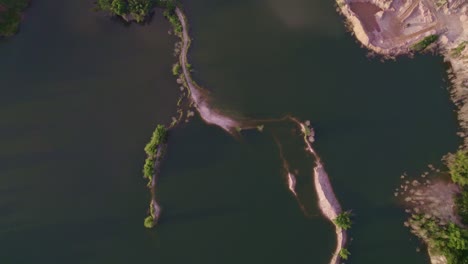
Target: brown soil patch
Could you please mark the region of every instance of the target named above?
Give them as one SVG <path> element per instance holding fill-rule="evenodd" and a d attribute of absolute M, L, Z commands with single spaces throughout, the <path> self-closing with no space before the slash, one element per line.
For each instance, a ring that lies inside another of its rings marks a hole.
<path fill-rule="evenodd" d="M 373 31 L 377 31 L 380 32 L 381 30 L 379 26 L 375 17 L 376 13 L 382 10 L 382 9 L 375 5 L 371 3 L 365 2 L 351 2 L 349 5 L 351 10 L 355 13 L 363 25 L 364 29 L 369 32 Z"/>
<path fill-rule="evenodd" d="M 461 224 L 460 220 L 455 211 L 455 195 L 459 193 L 460 189 L 457 185 L 450 182 L 439 181 L 437 182 L 428 184 L 422 181 L 413 180 L 411 183 L 406 185 L 404 189 L 406 190 L 405 197 L 405 201 L 411 209 L 412 213 L 421 214 L 425 214 L 438 219 L 444 224 L 452 222 L 459 225 Z"/>

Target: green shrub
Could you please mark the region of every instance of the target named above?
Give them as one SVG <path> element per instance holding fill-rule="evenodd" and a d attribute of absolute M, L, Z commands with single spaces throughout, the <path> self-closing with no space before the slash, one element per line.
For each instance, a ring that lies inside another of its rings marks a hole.
<path fill-rule="evenodd" d="M 451 177 L 454 182 L 462 186 L 468 185 L 468 151 L 464 150 L 459 150 L 454 156 L 452 160 L 450 160 L 448 165 Z"/>
<path fill-rule="evenodd" d="M 30 0 L 0 0 L 0 36 L 8 37 L 14 35 L 18 31 L 21 20 L 21 14 L 24 9 L 28 6 Z"/>
<path fill-rule="evenodd" d="M 174 76 L 178 76 L 180 73 L 181 67 L 179 63 L 175 63 L 177 64 L 174 64 L 172 68 L 172 72 Z"/>
<path fill-rule="evenodd" d="M 110 12 L 111 10 L 114 14 L 122 16 L 128 13 L 128 5 L 126 1 L 124 0 L 113 0 L 111 4 Z"/>
<path fill-rule="evenodd" d="M 148 157 L 145 161 L 144 167 L 143 168 L 143 172 L 144 178 L 146 178 L 150 180 L 152 179 L 154 172 L 154 160 L 152 158 Z"/>
<path fill-rule="evenodd" d="M 454 57 L 459 57 L 465 49 L 468 42 L 466 41 L 464 41 L 457 46 L 457 47 L 452 49 L 451 51 L 451 55 Z"/>
<path fill-rule="evenodd" d="M 112 0 L 98 0 L 97 3 L 98 7 L 103 10 L 111 10 L 112 4 Z"/>
<path fill-rule="evenodd" d="M 439 36 L 437 35 L 431 35 L 426 37 L 419 42 L 415 44 L 411 47 L 412 50 L 417 51 L 422 51 L 428 47 L 430 45 L 438 40 Z"/>
<path fill-rule="evenodd" d="M 347 260 L 351 254 L 348 249 L 344 248 L 342 248 L 339 253 L 339 255 L 343 260 Z"/>
<path fill-rule="evenodd" d="M 456 197 L 456 206 L 458 215 L 461 217 L 462 221 L 465 225 L 468 225 L 468 190 L 466 187 L 461 194 Z"/>
<path fill-rule="evenodd" d="M 137 22 L 143 22 L 146 17 L 150 12 L 153 6 L 153 2 L 150 0 L 128 0 L 128 4 L 129 12 L 133 15 Z"/>
<path fill-rule="evenodd" d="M 181 33 L 182 31 L 182 25 L 178 18 L 176 12 L 175 14 L 175 9 L 168 7 L 170 8 L 166 8 L 166 9 L 163 13 L 163 14 L 168 20 L 172 25 L 175 33 Z M 175 6 L 173 7 L 175 8 Z"/>
<path fill-rule="evenodd" d="M 166 139 L 167 135 L 167 130 L 164 125 L 158 125 L 153 133 L 153 134 L 150 141 L 145 147 L 145 152 L 146 152 L 148 156 L 152 156 L 155 154 L 159 144 L 164 143 Z"/>
<path fill-rule="evenodd" d="M 155 226 L 155 222 L 153 217 L 150 215 L 151 216 L 147 216 L 144 220 L 144 226 L 147 228 L 153 228 Z"/>
<path fill-rule="evenodd" d="M 350 220 L 351 213 L 349 212 L 343 212 L 339 214 L 333 221 L 336 225 L 345 230 L 349 229 L 351 227 L 352 223 L 351 218 Z"/>

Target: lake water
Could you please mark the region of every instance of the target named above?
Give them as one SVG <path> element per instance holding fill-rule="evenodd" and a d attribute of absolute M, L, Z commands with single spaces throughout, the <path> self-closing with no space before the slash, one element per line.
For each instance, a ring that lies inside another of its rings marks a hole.
<path fill-rule="evenodd" d="M 164 211 L 160 226 L 150 231 L 142 226 L 150 197 L 140 173 L 145 156 L 143 149 L 156 123 L 168 123 L 174 114 L 179 88 L 169 70 L 176 60 L 172 54 L 175 38 L 167 34 L 170 26 L 157 11 L 149 26 L 125 25 L 93 10 L 92 1 L 44 0 L 33 4 L 28 10 L 19 35 L 0 43 L 0 186 L 0 258 L 6 263 L 179 263 L 327 263 L 335 243 L 333 226 L 319 214 L 314 194 L 309 182 L 301 182 L 300 189 L 309 211 L 306 218 L 287 188 L 277 146 L 270 132 L 245 132 L 242 140 L 234 139 L 218 128 L 205 125 L 197 118 L 173 131 L 158 187 L 158 197 Z M 190 56 L 196 81 L 210 90 L 221 108 L 255 118 L 276 118 L 288 113 L 311 121 L 317 133 L 316 149 L 324 161 L 337 195 L 344 208 L 353 210 L 355 224 L 350 233 L 352 240 L 349 245 L 352 256 L 348 263 L 428 264 L 426 254 L 415 252 L 420 243 L 402 226 L 405 216 L 392 193 L 403 171 L 415 175 L 424 171 L 429 163 L 437 164 L 443 154 L 456 149 L 458 142 L 456 120 L 448 95 L 445 68 L 440 57 L 421 56 L 384 62 L 366 58 L 366 53 L 346 31 L 331 1 L 227 0 L 197 0 L 184 3 L 194 40 Z M 273 135 L 279 137 L 290 165 L 306 179 L 313 165 L 297 139 L 290 138 L 292 126 L 278 124 Z"/>

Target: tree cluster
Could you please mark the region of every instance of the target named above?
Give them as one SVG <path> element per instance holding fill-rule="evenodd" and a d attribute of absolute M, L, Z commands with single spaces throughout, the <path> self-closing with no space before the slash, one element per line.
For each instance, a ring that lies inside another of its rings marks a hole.
<path fill-rule="evenodd" d="M 29 0 L 0 0 L 0 37 L 8 37 L 14 35 L 18 31 L 21 20 L 21 13 L 29 4 Z"/>
<path fill-rule="evenodd" d="M 143 22 L 149 14 L 154 6 L 156 2 L 153 0 L 98 0 L 97 3 L 98 7 L 103 10 L 109 11 L 114 14 L 120 16 L 125 16 L 130 15 L 138 22 Z"/>
<path fill-rule="evenodd" d="M 343 212 L 339 214 L 333 221 L 336 225 L 345 230 L 349 229 L 352 225 L 351 214 L 350 212 Z"/>

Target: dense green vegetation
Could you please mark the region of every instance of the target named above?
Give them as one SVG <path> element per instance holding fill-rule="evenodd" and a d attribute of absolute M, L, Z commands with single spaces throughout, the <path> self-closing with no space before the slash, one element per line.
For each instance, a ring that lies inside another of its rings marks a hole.
<path fill-rule="evenodd" d="M 104 10 L 109 11 L 114 14 L 121 16 L 131 16 L 138 22 L 143 22 L 157 2 L 154 0 L 97 0 L 97 4 L 100 9 Z"/>
<path fill-rule="evenodd" d="M 431 35 L 426 37 L 419 42 L 415 44 L 411 47 L 412 50 L 417 51 L 422 51 L 428 47 L 430 45 L 438 40 L 439 36 L 437 35 Z"/>
<path fill-rule="evenodd" d="M 161 158 L 158 154 L 158 147 L 166 141 L 167 137 L 167 128 L 163 125 L 158 125 L 154 131 L 150 140 L 147 144 L 144 149 L 147 155 L 143 169 L 143 176 L 151 181 L 154 173 L 154 165 L 155 161 Z"/>
<path fill-rule="evenodd" d="M 446 223 L 437 218 L 421 214 L 413 214 L 409 222 L 414 233 L 428 244 L 430 251 L 435 254 L 445 255 L 448 264 L 468 264 L 468 231 L 467 229 L 452 222 Z M 462 193 L 456 196 L 456 210 L 464 224 L 468 224 L 468 152 L 465 150 L 460 150 L 448 159 L 448 166 L 452 181 L 460 185 Z"/>
<path fill-rule="evenodd" d="M 174 26 L 178 20 L 174 11 L 177 4 L 175 0 L 97 0 L 97 6 L 102 10 L 108 11 L 114 14 L 125 18 L 126 19 L 135 19 L 138 23 L 144 22 L 154 8 L 157 7 L 165 8 L 166 10 L 164 14 Z M 179 27 L 174 27 L 175 29 L 179 29 Z"/>
<path fill-rule="evenodd" d="M 463 224 L 468 225 L 468 190 L 466 187 L 462 192 L 456 199 L 457 212 L 459 216 L 460 216 L 463 223 Z"/>
<path fill-rule="evenodd" d="M 449 162 L 448 166 L 452 180 L 456 183 L 460 185 L 462 189 L 462 193 L 456 197 L 456 206 L 457 212 L 461 218 L 462 222 L 468 226 L 468 151 L 464 150 L 459 150 Z"/>
<path fill-rule="evenodd" d="M 343 212 L 339 214 L 333 221 L 336 225 L 345 230 L 349 229 L 350 228 L 352 224 L 351 218 L 351 213 L 349 212 Z"/>
<path fill-rule="evenodd" d="M 348 249 L 344 248 L 342 248 L 339 253 L 340 257 L 344 260 L 347 260 L 351 254 Z"/>
<path fill-rule="evenodd" d="M 181 65 L 179 63 L 175 63 L 177 64 L 174 64 L 172 68 L 172 72 L 174 76 L 178 76 L 180 73 L 181 69 Z"/>
<path fill-rule="evenodd" d="M 153 228 L 155 226 L 155 222 L 153 216 L 150 215 L 148 216 L 144 219 L 144 226 L 147 228 Z"/>
<path fill-rule="evenodd" d="M 453 181 L 463 187 L 464 186 L 468 185 L 468 151 L 464 150 L 460 150 L 454 155 L 453 159 L 449 161 L 449 165 L 448 165 L 451 177 Z"/>
<path fill-rule="evenodd" d="M 144 178 L 148 179 L 148 187 L 152 188 L 153 177 L 156 172 L 155 166 L 157 166 L 157 162 L 161 160 L 163 155 L 164 148 L 164 144 L 166 143 L 168 133 L 167 128 L 163 125 L 157 125 L 154 131 L 150 140 L 147 144 L 144 149 L 147 155 L 143 169 Z M 150 215 L 145 218 L 144 223 L 145 228 L 151 228 L 155 226 L 157 218 L 155 214 L 153 204 L 153 200 L 149 207 Z"/>
<path fill-rule="evenodd" d="M 166 9 L 163 14 L 168 20 L 172 25 L 175 33 L 179 35 L 182 31 L 182 25 L 178 18 L 177 14 L 175 12 L 175 8 L 176 6 L 174 2 L 169 2 L 172 4 L 167 4 L 166 7 Z"/>
<path fill-rule="evenodd" d="M 449 264 L 468 264 L 468 231 L 463 229 L 452 223 L 442 225 L 432 218 L 428 218 L 423 215 L 413 215 L 410 221 L 417 235 L 427 242 L 432 252 L 444 255 L 447 259 Z"/>
<path fill-rule="evenodd" d="M 144 149 L 145 149 L 145 151 L 149 156 L 154 155 L 157 149 L 158 145 L 165 142 L 167 134 L 167 130 L 164 125 L 157 125 L 157 126 L 152 135 L 150 142 L 148 142 Z"/>
<path fill-rule="evenodd" d="M 12 36 L 18 31 L 21 20 L 21 13 L 29 4 L 29 0 L 0 0 L 0 37 L 4 36 L 5 37 Z"/>

